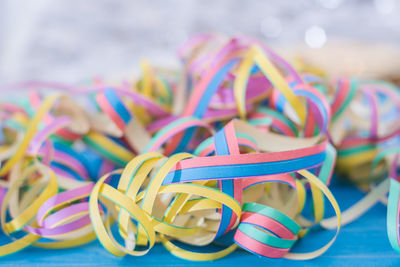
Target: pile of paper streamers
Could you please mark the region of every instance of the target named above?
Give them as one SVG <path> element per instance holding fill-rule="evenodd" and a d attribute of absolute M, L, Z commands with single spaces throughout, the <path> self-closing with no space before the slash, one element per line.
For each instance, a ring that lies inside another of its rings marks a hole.
<path fill-rule="evenodd" d="M 337 79 L 329 78 L 319 69 L 305 65 L 296 69 L 259 41 L 244 37 L 228 39 L 219 36 L 203 35 L 189 40 L 178 52 L 183 67 L 173 70 L 154 67 L 145 62 L 141 63 L 142 75 L 138 80 L 107 81 L 97 78 L 90 82 L 72 86 L 57 83 L 29 82 L 1 88 L 0 101 L 0 191 L 2 232 L 10 238 L 9 243 L 0 245 L 0 256 L 8 255 L 30 246 L 56 249 L 80 246 L 97 238 L 107 251 L 117 256 L 145 254 L 159 241 L 175 256 L 190 260 L 213 260 L 226 256 L 239 247 L 252 253 L 270 258 L 311 259 L 323 254 L 334 242 L 341 226 L 356 219 L 378 201 L 387 201 L 387 230 L 391 245 L 399 253 L 399 218 L 400 92 L 398 87 L 385 82 L 342 77 Z M 342 214 L 336 201 L 328 187 L 334 168 L 341 177 L 346 177 L 367 193 L 365 197 Z M 336 234 L 318 250 L 307 253 L 292 253 L 291 249 L 298 239 L 305 238 L 315 224 L 328 229 L 336 228 Z M 324 219 L 325 204 L 332 206 L 337 216 Z M 214 245 L 206 251 L 195 248 L 217 242 L 221 250 L 216 250 Z M 233 238 L 223 241 L 228 234 Z"/>

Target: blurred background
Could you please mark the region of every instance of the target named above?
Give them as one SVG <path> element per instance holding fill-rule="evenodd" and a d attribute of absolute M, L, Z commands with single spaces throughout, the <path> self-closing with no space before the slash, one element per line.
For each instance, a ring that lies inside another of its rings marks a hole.
<path fill-rule="evenodd" d="M 388 77 L 396 80 L 400 75 L 400 0 L 300 0 L 294 1 L 218 0 L 187 1 L 181 0 L 151 0 L 143 1 L 121 0 L 60 0 L 56 1 L 44 0 L 27 1 L 17 0 L 0 0 L 0 85 L 26 80 L 41 80 L 75 83 L 99 75 L 111 75 L 135 69 L 140 59 L 147 58 L 151 63 L 165 66 L 177 65 L 176 50 L 181 43 L 197 33 L 220 33 L 228 35 L 242 34 L 257 37 L 279 51 L 284 58 L 291 59 L 299 57 L 328 69 L 335 74 Z"/>

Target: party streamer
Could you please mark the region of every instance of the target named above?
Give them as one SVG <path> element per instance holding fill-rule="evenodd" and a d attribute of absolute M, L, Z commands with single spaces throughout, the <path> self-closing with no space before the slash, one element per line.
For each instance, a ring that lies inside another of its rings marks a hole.
<path fill-rule="evenodd" d="M 104 248 L 115 256 L 144 255 L 157 243 L 162 243 L 171 254 L 187 260 L 204 261 L 221 258 L 240 248 L 262 257 L 306 260 L 320 256 L 333 244 L 342 226 L 355 220 L 379 201 L 387 203 L 387 229 L 389 241 L 395 251 L 400 253 L 399 224 L 400 90 L 387 82 L 344 77 L 326 77 L 323 71 L 303 64 L 296 69 L 260 41 L 245 37 L 224 38 L 220 36 L 202 35 L 189 40 L 177 51 L 182 65 L 180 69 L 162 69 L 143 61 L 140 65 L 143 75 L 135 80 L 125 79 L 111 81 L 100 78 L 75 85 L 34 81 L 3 87 L 0 99 L 0 218 L 2 232 L 9 237 L 9 242 L 0 246 L 0 255 L 5 256 L 31 246 L 55 249 L 75 247 L 98 239 Z M 342 213 L 334 196 L 328 188 L 334 170 L 366 192 L 366 196 Z M 292 252 L 292 248 L 300 238 L 312 238 L 313 228 L 317 225 L 337 231 L 316 250 L 303 253 Z M 332 205 L 335 217 L 325 218 L 326 205 Z M 213 243 L 219 244 L 219 249 L 197 250 L 198 246 L 207 246 Z"/>

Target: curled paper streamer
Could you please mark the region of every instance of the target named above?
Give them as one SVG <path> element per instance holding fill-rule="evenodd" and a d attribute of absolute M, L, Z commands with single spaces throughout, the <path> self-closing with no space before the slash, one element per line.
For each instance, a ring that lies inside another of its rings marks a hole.
<path fill-rule="evenodd" d="M 0 256 L 6 256 L 30 245 L 54 249 L 79 246 L 97 238 L 106 250 L 116 256 L 146 254 L 156 243 L 160 243 L 175 256 L 190 260 L 205 261 L 224 257 L 239 247 L 259 256 L 300 260 L 312 259 L 324 253 L 334 242 L 342 225 L 353 221 L 390 191 L 388 202 L 388 237 L 395 250 L 399 251 L 398 209 L 399 189 L 398 175 L 399 149 L 400 117 L 400 100 L 398 88 L 385 82 L 360 80 L 343 77 L 332 81 L 318 75 L 323 72 L 308 73 L 297 70 L 259 41 L 244 37 L 228 39 L 206 35 L 191 39 L 178 51 L 183 67 L 177 70 L 160 69 L 141 62 L 143 76 L 137 80 L 105 81 L 97 78 L 92 84 L 70 86 L 56 83 L 30 82 L 3 88 L 6 93 L 0 103 L 0 180 L 1 224 L 3 232 L 10 237 L 10 242 L 0 246 Z M 360 201 L 341 215 L 338 204 L 328 187 L 335 166 L 339 173 L 370 192 Z M 306 238 L 317 223 L 326 228 L 336 228 L 336 234 L 317 250 L 306 253 L 295 253 L 290 250 L 299 238 Z M 194 247 L 207 245 L 214 242 L 224 243 L 219 251 L 199 252 Z M 325 219 L 325 197 L 337 215 Z M 312 216 L 307 216 L 306 197 L 312 201 Z M 25 92 L 16 98 L 11 92 Z M 220 241 L 227 236 L 233 236 L 228 242 Z"/>

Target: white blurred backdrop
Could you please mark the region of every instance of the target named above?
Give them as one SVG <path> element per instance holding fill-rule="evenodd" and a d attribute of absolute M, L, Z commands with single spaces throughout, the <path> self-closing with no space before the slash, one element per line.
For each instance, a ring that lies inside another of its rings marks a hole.
<path fill-rule="evenodd" d="M 300 45 L 317 50 L 327 46 L 336 39 L 352 39 L 362 43 L 379 42 L 390 44 L 395 47 L 400 47 L 400 0 L 300 0 L 294 1 L 218 0 L 200 0 L 196 1 L 174 0 L 150 0 L 144 1 L 122 0 L 60 0 L 56 1 L 44 0 L 0 0 L 0 85 L 23 80 L 41 79 L 62 81 L 71 83 L 95 76 L 125 71 L 136 66 L 140 59 L 145 58 L 156 64 L 168 64 L 174 60 L 176 48 L 190 36 L 199 33 L 245 34 L 260 38 L 273 46 L 295 46 Z"/>

